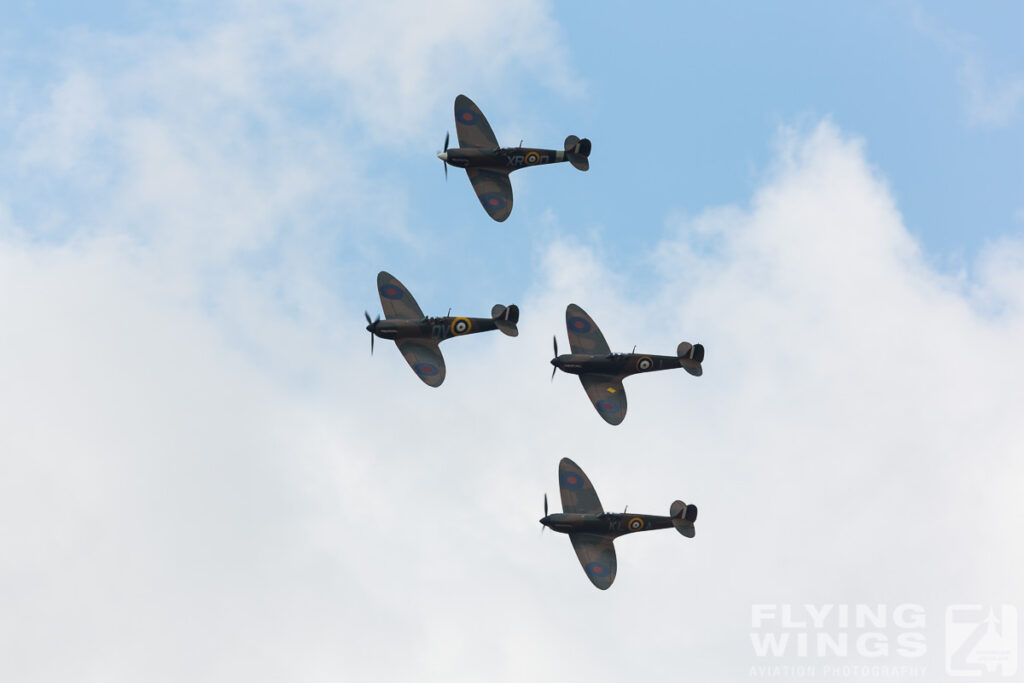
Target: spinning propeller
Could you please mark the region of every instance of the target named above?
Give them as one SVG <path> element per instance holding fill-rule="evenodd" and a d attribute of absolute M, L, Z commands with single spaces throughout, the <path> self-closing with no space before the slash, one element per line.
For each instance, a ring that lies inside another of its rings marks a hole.
<path fill-rule="evenodd" d="M 444 171 L 446 181 L 447 179 L 447 168 L 448 164 L 446 155 L 449 144 L 449 137 L 450 133 L 446 131 L 446 135 L 445 139 L 442 153 L 437 156 L 442 160 L 444 167 Z"/>
<path fill-rule="evenodd" d="M 558 356 L 557 337 L 553 335 L 553 342 L 554 356 L 556 360 Z M 553 379 L 558 368 L 554 365 L 551 377 L 551 381 L 553 382 Z"/>
<path fill-rule="evenodd" d="M 367 329 L 371 336 L 371 355 L 373 355 L 374 347 L 374 340 L 375 334 L 374 334 L 376 327 L 380 320 L 380 315 L 377 316 L 376 320 L 371 321 L 371 319 L 368 312 L 364 311 L 364 315 L 368 324 Z"/>
<path fill-rule="evenodd" d="M 545 492 L 544 497 L 544 518 L 548 517 L 548 506 L 547 495 Z M 542 535 L 546 527 L 541 521 L 542 526 L 541 533 Z"/>

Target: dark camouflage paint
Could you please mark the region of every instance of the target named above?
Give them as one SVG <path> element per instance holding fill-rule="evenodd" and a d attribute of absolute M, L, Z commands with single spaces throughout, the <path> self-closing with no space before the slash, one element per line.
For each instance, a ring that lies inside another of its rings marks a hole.
<path fill-rule="evenodd" d="M 551 364 L 565 372 L 578 375 L 591 403 L 604 420 L 610 424 L 617 425 L 623 421 L 627 410 L 627 402 L 622 380 L 630 375 L 683 367 L 690 375 L 702 376 L 703 345 L 683 342 L 677 347 L 677 356 L 629 353 L 612 353 L 602 333 L 591 317 L 581 307 L 571 303 L 566 310 L 566 326 L 572 353 L 559 355 L 551 360 Z"/>
<path fill-rule="evenodd" d="M 587 170 L 589 166 L 590 141 L 572 136 L 566 138 L 563 150 L 517 147 L 501 148 L 488 122 L 478 107 L 466 95 L 460 95 L 455 99 L 454 110 L 459 147 L 448 149 L 438 156 L 447 163 L 466 170 L 474 190 L 487 213 L 498 222 L 504 221 L 510 214 L 513 206 L 513 195 L 508 173 L 522 168 L 568 161 L 581 170 Z"/>
<path fill-rule="evenodd" d="M 385 318 L 371 323 L 365 328 L 379 338 L 395 341 L 400 351 L 416 375 L 429 386 L 438 387 L 443 383 L 446 375 L 445 363 L 439 348 L 440 342 L 451 338 L 499 329 L 506 335 L 514 337 L 518 335 L 517 325 L 520 310 L 515 304 L 508 306 L 494 305 L 491 318 L 452 316 L 430 317 L 424 316 L 415 300 L 402 283 L 385 271 L 378 273 L 377 286 Z"/>
<path fill-rule="evenodd" d="M 568 458 L 563 458 L 559 465 L 559 483 L 563 512 L 545 515 L 539 522 L 555 531 L 568 534 L 584 572 L 596 587 L 605 591 L 614 582 L 617 568 L 613 539 L 626 534 L 659 529 L 674 528 L 686 537 L 694 538 L 697 507 L 678 500 L 672 503 L 669 516 L 628 513 L 613 513 L 605 512 L 589 479 L 579 466 Z"/>

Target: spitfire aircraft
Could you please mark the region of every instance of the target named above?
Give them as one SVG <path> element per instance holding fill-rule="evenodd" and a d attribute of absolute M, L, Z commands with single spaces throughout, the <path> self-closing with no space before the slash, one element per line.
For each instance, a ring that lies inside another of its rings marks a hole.
<path fill-rule="evenodd" d="M 509 175 L 513 171 L 526 167 L 567 161 L 582 172 L 589 169 L 588 157 L 591 151 L 591 141 L 571 135 L 564 140 L 564 150 L 553 150 L 518 147 L 501 148 L 488 122 L 478 107 L 466 95 L 458 95 L 454 105 L 455 118 L 459 147 L 448 149 L 449 137 L 445 136 L 444 149 L 437 157 L 443 162 L 446 176 L 448 164 L 465 169 L 481 204 L 493 220 L 500 222 L 509 217 L 513 204 L 513 195 Z"/>
<path fill-rule="evenodd" d="M 554 352 L 552 380 L 557 369 L 579 376 L 586 393 L 597 411 L 606 422 L 613 425 L 619 425 L 625 417 L 627 406 L 622 380 L 632 374 L 683 367 L 690 375 L 701 376 L 704 347 L 700 344 L 693 345 L 682 341 L 677 348 L 677 356 L 629 353 L 612 353 L 599 328 L 585 311 L 574 303 L 566 308 L 566 324 L 572 354 L 558 355 L 557 338 L 553 339 Z"/>
<path fill-rule="evenodd" d="M 498 329 L 510 337 L 518 337 L 519 308 L 514 304 L 509 306 L 495 305 L 492 309 L 490 318 L 454 317 L 425 317 L 415 300 L 402 283 L 385 271 L 381 271 L 377 278 L 377 286 L 385 318 L 371 321 L 368 311 L 364 314 L 368 324 L 366 328 L 371 334 L 371 355 L 373 351 L 374 336 L 394 340 L 405 359 L 416 374 L 423 382 L 432 387 L 439 387 L 445 379 L 446 371 L 444 360 L 439 348 L 439 343 L 450 338 Z"/>
<path fill-rule="evenodd" d="M 615 538 L 629 533 L 674 527 L 682 535 L 693 539 L 698 511 L 696 506 L 676 499 L 671 505 L 669 516 L 605 512 L 590 480 L 578 465 L 568 458 L 563 458 L 559 465 L 559 482 L 563 513 L 548 514 L 546 493 L 544 499 L 544 517 L 539 520 L 541 524 L 558 532 L 567 533 L 586 575 L 597 588 L 605 591 L 613 583 L 616 573 L 616 555 L 613 543 Z"/>

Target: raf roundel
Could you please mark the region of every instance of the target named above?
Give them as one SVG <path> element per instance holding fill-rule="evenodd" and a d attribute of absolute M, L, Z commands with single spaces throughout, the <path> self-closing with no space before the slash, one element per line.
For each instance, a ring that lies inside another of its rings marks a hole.
<path fill-rule="evenodd" d="M 404 292 L 398 287 L 390 283 L 380 287 L 380 294 L 385 298 L 391 300 L 399 300 L 404 296 Z"/>
<path fill-rule="evenodd" d="M 570 490 L 576 490 L 582 488 L 584 484 L 584 481 L 582 476 L 573 472 L 563 472 L 560 477 L 560 482 L 563 488 Z"/>
<path fill-rule="evenodd" d="M 437 375 L 439 371 L 436 365 L 426 362 L 422 362 L 413 366 L 413 370 L 419 375 L 429 377 Z"/>
<path fill-rule="evenodd" d="M 507 205 L 505 200 L 501 195 L 492 193 L 480 196 L 480 200 L 484 207 L 489 210 L 498 210 L 502 209 Z"/>
<path fill-rule="evenodd" d="M 630 531 L 639 531 L 643 529 L 644 523 L 642 519 L 637 517 L 631 518 L 628 523 L 628 527 Z"/>
<path fill-rule="evenodd" d="M 539 161 L 539 156 L 537 152 L 530 151 L 525 156 L 525 162 L 530 165 L 535 164 Z"/>
<path fill-rule="evenodd" d="M 475 125 L 477 122 L 477 118 L 474 112 L 470 110 L 463 110 L 457 113 L 457 120 L 461 123 L 469 125 Z"/>
<path fill-rule="evenodd" d="M 471 322 L 468 318 L 460 317 L 452 320 L 450 328 L 452 335 L 460 335 L 465 334 L 471 331 Z"/>
<path fill-rule="evenodd" d="M 638 370 L 643 371 L 650 370 L 653 366 L 653 362 L 651 358 L 644 356 L 637 360 L 637 366 Z"/>
<path fill-rule="evenodd" d="M 608 569 L 603 563 L 594 561 L 587 564 L 585 568 L 586 572 L 590 575 L 600 577 L 608 576 Z"/>
<path fill-rule="evenodd" d="M 570 331 L 580 334 L 585 334 L 591 331 L 591 325 L 589 321 L 581 317 L 576 316 L 568 318 L 567 322 L 567 326 Z"/>
<path fill-rule="evenodd" d="M 600 413 L 614 413 L 619 411 L 619 405 L 618 401 L 611 399 L 601 399 L 595 402 L 595 406 Z"/>

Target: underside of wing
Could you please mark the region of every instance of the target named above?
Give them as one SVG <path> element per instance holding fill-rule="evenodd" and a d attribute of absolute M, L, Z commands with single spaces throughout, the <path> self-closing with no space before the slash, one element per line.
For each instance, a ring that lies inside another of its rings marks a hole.
<path fill-rule="evenodd" d="M 418 339 L 416 340 L 402 340 L 396 341 L 398 348 L 416 375 L 426 384 L 432 387 L 439 387 L 445 379 L 446 370 L 444 360 L 437 343 L 430 340 Z"/>
<path fill-rule="evenodd" d="M 424 318 L 422 311 L 413 297 L 399 280 L 384 270 L 378 273 L 377 282 L 378 290 L 384 314 L 387 319 L 405 319 L 418 320 Z"/>
<path fill-rule="evenodd" d="M 627 402 L 621 378 L 609 375 L 589 374 L 580 375 L 581 382 L 592 404 L 604 420 L 610 424 L 617 425 L 623 421 L 627 410 Z"/>
<path fill-rule="evenodd" d="M 614 581 L 616 573 L 616 556 L 612 538 L 601 535 L 586 533 L 570 533 L 569 537 L 580 562 L 587 576 L 596 587 L 602 590 L 608 589 Z"/>
<path fill-rule="evenodd" d="M 467 168 L 467 173 L 474 190 L 483 207 L 494 221 L 502 222 L 510 215 L 513 204 L 512 186 L 508 174 L 502 171 L 479 168 Z"/>
<path fill-rule="evenodd" d="M 461 148 L 495 149 L 499 147 L 497 140 L 487 120 L 474 102 L 464 95 L 460 95 L 455 100 L 454 109 L 457 135 Z"/>
<path fill-rule="evenodd" d="M 572 353 L 577 354 L 607 354 L 611 353 L 610 349 L 599 328 L 590 316 L 580 307 L 575 304 L 568 304 L 566 311 L 566 322 L 569 341 Z"/>
<path fill-rule="evenodd" d="M 604 510 L 592 484 L 587 476 L 578 465 L 568 458 L 562 458 L 559 465 L 559 480 L 562 509 L 564 513 L 588 514 L 601 514 Z"/>

